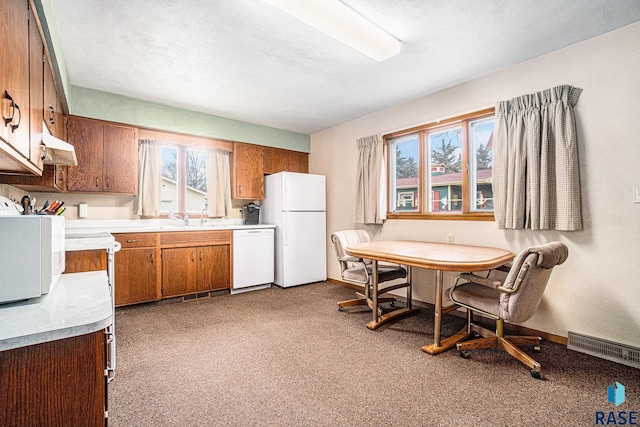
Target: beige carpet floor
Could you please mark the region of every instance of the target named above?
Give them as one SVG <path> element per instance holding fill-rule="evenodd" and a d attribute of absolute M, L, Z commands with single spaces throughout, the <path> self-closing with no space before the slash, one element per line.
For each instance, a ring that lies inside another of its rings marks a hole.
<path fill-rule="evenodd" d="M 353 290 L 327 282 L 286 289 L 274 288 L 235 295 L 224 294 L 185 302 L 171 301 L 121 308 L 116 312 L 117 364 L 116 378 L 109 386 L 109 425 L 114 426 L 550 426 L 595 426 L 595 411 L 640 411 L 640 370 L 572 351 L 561 345 L 543 341 L 541 353 L 529 352 L 541 363 L 545 380 L 532 379 L 527 368 L 500 351 L 490 350 L 475 351 L 467 361 L 453 350 L 433 357 L 421 351 L 421 346 L 433 341 L 433 312 L 427 309 L 372 332 L 365 327 L 371 314 L 361 309 L 338 311 L 336 301 L 352 297 Z M 626 402 L 616 407 L 607 401 L 607 387 L 617 381 L 626 387 Z M 445 315 L 443 335 L 451 334 L 464 325 L 464 319 Z"/>

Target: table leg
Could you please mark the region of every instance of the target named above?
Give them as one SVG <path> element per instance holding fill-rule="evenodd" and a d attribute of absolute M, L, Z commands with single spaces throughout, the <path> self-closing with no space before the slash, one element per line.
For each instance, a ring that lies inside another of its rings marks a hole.
<path fill-rule="evenodd" d="M 412 303 L 412 268 L 411 266 L 407 266 L 407 281 L 408 285 L 406 289 L 407 295 L 406 294 L 407 303 L 407 307 L 409 310 L 413 310 Z"/>
<path fill-rule="evenodd" d="M 372 321 L 367 324 L 367 327 L 372 330 L 376 329 L 380 326 L 392 320 L 418 312 L 420 310 L 412 308 L 411 275 L 411 267 L 408 267 L 407 276 L 407 306 L 405 307 L 399 308 L 383 315 L 378 315 L 378 303 L 380 300 L 378 297 L 378 260 L 372 260 L 372 273 L 371 277 L 372 291 L 371 299 L 372 303 L 371 306 L 373 314 L 372 317 Z"/>
<path fill-rule="evenodd" d="M 458 342 L 467 338 L 470 334 L 466 327 L 454 335 L 443 340 L 441 340 L 441 327 L 443 310 L 442 306 L 443 288 L 443 272 L 440 270 L 436 270 L 436 283 L 435 298 L 434 321 L 434 342 L 435 343 L 421 347 L 423 351 L 433 355 L 438 354 L 454 347 Z M 454 306 L 449 306 L 447 312 L 456 307 Z"/>
<path fill-rule="evenodd" d="M 372 310 L 373 316 L 372 323 L 378 325 L 378 260 L 372 260 L 372 274 L 371 278 L 372 286 L 372 294 L 373 306 Z"/>
<path fill-rule="evenodd" d="M 434 344 L 435 348 L 440 346 L 440 337 L 442 318 L 442 304 L 443 272 L 440 270 L 436 270 L 436 278 L 435 301 L 434 326 Z"/>

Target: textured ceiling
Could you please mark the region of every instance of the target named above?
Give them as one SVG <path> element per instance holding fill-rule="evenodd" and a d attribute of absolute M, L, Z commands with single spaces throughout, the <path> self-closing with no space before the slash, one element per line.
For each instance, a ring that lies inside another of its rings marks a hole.
<path fill-rule="evenodd" d="M 63 52 L 71 84 L 187 109 L 306 134 L 310 134 L 388 107 L 479 77 L 640 20 L 640 0 L 635 0 L 344 0 L 346 4 L 403 42 L 401 54 L 379 64 L 259 0 L 52 0 Z"/>

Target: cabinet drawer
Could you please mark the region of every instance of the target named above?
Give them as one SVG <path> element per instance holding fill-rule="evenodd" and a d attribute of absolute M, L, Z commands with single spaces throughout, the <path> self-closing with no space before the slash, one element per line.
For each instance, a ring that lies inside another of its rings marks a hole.
<path fill-rule="evenodd" d="M 161 233 L 160 242 L 162 247 L 175 247 L 186 246 L 209 245 L 221 245 L 230 244 L 231 240 L 231 230 L 219 230 L 217 231 L 180 232 L 175 232 Z"/>
<path fill-rule="evenodd" d="M 157 246 L 157 239 L 159 233 L 128 233 L 124 234 L 113 234 L 114 238 L 121 244 L 123 249 L 128 248 L 151 247 Z"/>

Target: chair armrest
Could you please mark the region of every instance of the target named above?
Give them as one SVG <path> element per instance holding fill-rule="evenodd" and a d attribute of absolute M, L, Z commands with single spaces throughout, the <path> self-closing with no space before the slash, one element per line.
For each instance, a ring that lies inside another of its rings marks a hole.
<path fill-rule="evenodd" d="M 459 278 L 488 287 L 495 289 L 500 289 L 502 282 L 495 280 L 476 275 L 471 273 L 463 273 L 459 275 Z"/>
<path fill-rule="evenodd" d="M 519 271 L 513 286 L 512 288 L 506 288 L 500 285 L 497 289 L 503 292 L 512 294 L 518 291 L 524 279 L 528 272 L 530 265 L 525 263 L 522 266 Z"/>
<path fill-rule="evenodd" d="M 344 262 L 365 263 L 363 262 L 365 261 L 361 258 L 356 257 L 347 255 L 339 258 L 339 261 Z"/>

